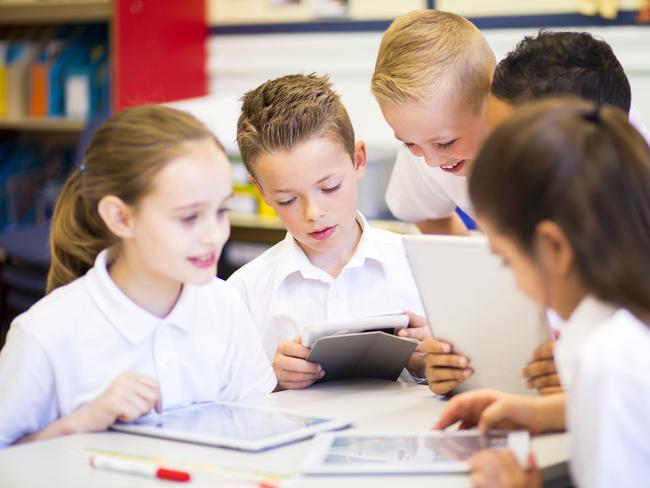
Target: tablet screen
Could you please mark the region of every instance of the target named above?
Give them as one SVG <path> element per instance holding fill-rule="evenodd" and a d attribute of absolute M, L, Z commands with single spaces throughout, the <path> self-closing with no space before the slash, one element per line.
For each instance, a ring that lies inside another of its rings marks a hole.
<path fill-rule="evenodd" d="M 507 433 L 493 433 L 486 435 L 447 435 L 443 436 L 429 435 L 401 436 L 338 436 L 333 439 L 328 451 L 323 460 L 323 464 L 331 466 L 369 464 L 379 465 L 384 464 L 399 464 L 403 465 L 416 464 L 430 464 L 440 462 L 460 462 L 468 460 L 472 455 L 482 449 L 489 448 L 497 449 L 507 447 Z"/>
<path fill-rule="evenodd" d="M 151 416 L 139 419 L 134 424 L 159 428 L 169 432 L 189 433 L 218 438 L 232 438 L 247 441 L 255 441 L 279 435 L 283 435 L 328 422 L 331 419 L 303 416 L 292 413 L 228 404 L 211 403 L 207 404 L 170 411 L 158 416 Z"/>

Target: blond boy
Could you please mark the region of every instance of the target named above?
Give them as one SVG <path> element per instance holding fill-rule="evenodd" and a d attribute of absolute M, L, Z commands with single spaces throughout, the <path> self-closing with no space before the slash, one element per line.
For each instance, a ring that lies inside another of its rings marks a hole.
<path fill-rule="evenodd" d="M 242 109 L 237 128 L 237 140 L 244 163 L 266 203 L 273 207 L 288 230 L 285 239 L 235 273 L 229 280 L 240 292 L 261 332 L 265 349 L 274 367 L 280 389 L 307 387 L 327 373 L 319 365 L 306 361 L 309 350 L 300 343 L 301 328 L 312 322 L 366 314 L 410 310 L 422 316 L 423 310 L 399 235 L 372 228 L 357 209 L 357 182 L 365 175 L 366 151 L 363 141 L 355 142 L 354 132 L 347 113 L 326 77 L 311 75 L 289 75 L 265 83 L 244 95 Z M 405 334 L 422 340 L 431 335 L 422 318 L 412 315 L 412 325 Z M 422 374 L 424 363 L 416 351 L 408 364 L 411 371 Z"/>
<path fill-rule="evenodd" d="M 495 57 L 485 38 L 475 26 L 463 17 L 451 13 L 432 10 L 412 12 L 395 20 L 383 36 L 372 79 L 372 91 L 388 124 L 393 128 L 395 135 L 406 146 L 399 153 L 387 192 L 386 199 L 391 210 L 398 218 L 415 222 L 423 232 L 465 235 L 468 231 L 454 210 L 457 206 L 471 216 L 473 212 L 467 196 L 466 177 L 470 172 L 473 159 L 487 133 L 486 102 L 495 65 Z"/>

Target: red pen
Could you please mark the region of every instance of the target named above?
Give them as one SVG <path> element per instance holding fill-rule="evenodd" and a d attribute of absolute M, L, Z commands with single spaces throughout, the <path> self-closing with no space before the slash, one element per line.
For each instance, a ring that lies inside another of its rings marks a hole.
<path fill-rule="evenodd" d="M 182 471 L 165 468 L 154 463 L 143 461 L 127 459 L 116 457 L 96 454 L 91 456 L 89 460 L 92 467 L 100 469 L 155 478 L 174 481 L 183 482 L 190 481 L 191 477 L 189 473 Z"/>

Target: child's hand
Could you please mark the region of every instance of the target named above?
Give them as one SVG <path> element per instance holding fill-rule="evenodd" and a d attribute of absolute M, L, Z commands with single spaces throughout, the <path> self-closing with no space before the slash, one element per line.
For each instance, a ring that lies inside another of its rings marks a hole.
<path fill-rule="evenodd" d="M 532 454 L 528 458 L 529 467 L 526 471 L 521 468 L 510 450 L 483 450 L 473 456 L 469 460 L 471 472 L 471 483 L 474 488 L 489 488 L 493 487 L 502 488 L 537 488 L 542 486 L 541 479 L 541 473 Z"/>
<path fill-rule="evenodd" d="M 289 389 L 302 389 L 308 387 L 325 374 L 320 365 L 305 360 L 309 353 L 310 349 L 302 345 L 300 337 L 296 337 L 293 341 L 287 341 L 280 344 L 277 349 L 272 365 L 278 381 L 278 390 Z"/>
<path fill-rule="evenodd" d="M 155 379 L 147 376 L 127 371 L 117 377 L 102 394 L 92 401 L 82 406 L 76 413 L 77 419 L 82 423 L 83 431 L 103 431 L 117 421 L 128 421 L 133 420 L 149 412 L 153 406 L 158 413 L 162 412 L 159 384 Z"/>
<path fill-rule="evenodd" d="M 457 395 L 451 399 L 433 429 L 444 429 L 460 421 L 460 429 L 475 428 L 479 423 L 481 416 L 486 408 L 501 398 L 507 395 L 494 389 L 479 389 Z"/>
<path fill-rule="evenodd" d="M 400 329 L 397 333 L 398 336 L 416 339 L 422 341 L 432 338 L 432 335 L 428 324 L 425 318 L 412 312 L 407 310 L 405 313 L 409 318 L 409 322 L 408 327 L 404 329 Z"/>
<path fill-rule="evenodd" d="M 460 394 L 451 399 L 434 428 L 443 429 L 461 420 L 461 428 L 478 427 L 480 431 L 485 432 L 495 429 L 524 429 L 534 434 L 548 431 L 563 430 L 564 424 L 565 394 L 559 394 L 542 397 L 532 397 L 508 394 L 490 389 L 482 389 Z"/>
<path fill-rule="evenodd" d="M 417 350 L 422 353 L 426 353 L 425 360 L 425 375 L 430 388 L 434 393 L 441 394 L 445 394 L 457 387 L 473 374 L 473 370 L 468 368 L 469 360 L 466 356 L 455 354 L 451 345 L 445 342 L 439 341 L 435 339 L 428 339 L 420 344 Z"/>
<path fill-rule="evenodd" d="M 558 376 L 554 360 L 554 342 L 550 340 L 545 342 L 535 349 L 532 360 L 528 364 L 523 370 L 523 375 L 526 379 L 528 388 L 536 388 L 541 395 L 556 393 L 563 391 Z"/>

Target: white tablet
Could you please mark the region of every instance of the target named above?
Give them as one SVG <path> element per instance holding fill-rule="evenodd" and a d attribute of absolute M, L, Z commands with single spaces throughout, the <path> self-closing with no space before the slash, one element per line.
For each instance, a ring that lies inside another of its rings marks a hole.
<path fill-rule="evenodd" d="M 502 431 L 495 431 L 488 434 L 481 434 L 476 430 L 464 430 L 460 431 L 430 431 L 414 434 L 369 434 L 331 433 L 318 435 L 314 440 L 311 448 L 302 466 L 302 472 L 306 474 L 379 474 L 402 473 L 461 473 L 469 471 L 468 459 L 475 453 L 484 449 L 511 449 L 522 467 L 526 467 L 529 449 L 529 434 L 525 431 L 506 432 Z"/>
<path fill-rule="evenodd" d="M 531 358 L 534 349 L 549 337 L 545 313 L 516 288 L 513 275 L 490 250 L 487 239 L 482 236 L 468 237 L 436 236 L 404 236 L 405 248 L 433 336 L 451 343 L 456 350 L 470 358 L 470 366 L 474 371 L 474 375 L 461 385 L 460 390 L 482 387 L 489 387 L 512 393 L 531 394 L 535 391 L 527 389 L 521 372 Z"/>
<path fill-rule="evenodd" d="M 275 446 L 310 437 L 319 432 L 343 428 L 351 424 L 350 420 L 314 417 L 272 408 L 245 406 L 239 404 L 226 402 L 215 402 L 199 404 L 176 410 L 171 410 L 160 415 L 150 415 L 129 423 L 117 423 L 112 426 L 112 430 L 189 442 L 253 451 L 263 450 Z"/>
<path fill-rule="evenodd" d="M 327 336 L 338 335 L 368 331 L 384 331 L 388 333 L 394 334 L 400 329 L 407 327 L 409 322 L 408 316 L 402 312 L 395 312 L 379 314 L 349 317 L 343 319 L 317 322 L 306 325 L 303 330 L 302 335 L 302 344 L 306 347 L 312 347 L 319 338 Z"/>

